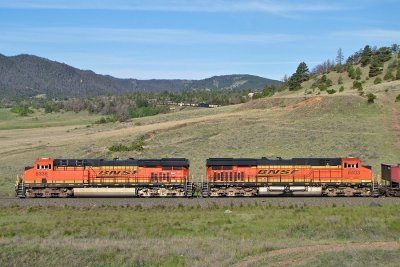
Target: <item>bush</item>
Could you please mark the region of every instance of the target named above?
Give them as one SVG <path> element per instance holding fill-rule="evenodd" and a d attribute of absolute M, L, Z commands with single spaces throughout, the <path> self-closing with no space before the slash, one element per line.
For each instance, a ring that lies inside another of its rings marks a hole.
<path fill-rule="evenodd" d="M 328 89 L 327 92 L 328 94 L 332 94 L 336 93 L 336 90 L 332 89 Z"/>
<path fill-rule="evenodd" d="M 374 84 L 378 84 L 382 83 L 382 79 L 379 77 L 377 77 L 376 79 L 375 77 Z"/>
<path fill-rule="evenodd" d="M 389 81 L 395 80 L 395 79 L 394 75 L 390 72 L 387 72 L 384 77 L 384 80 Z"/>
<path fill-rule="evenodd" d="M 28 105 L 22 104 L 18 104 L 14 106 L 9 110 L 13 113 L 15 113 L 21 116 L 27 116 L 33 112 L 29 107 Z"/>
<path fill-rule="evenodd" d="M 100 118 L 99 120 L 95 121 L 95 124 L 102 124 L 106 123 L 115 122 L 119 121 L 119 117 L 116 115 L 112 115 L 114 116 L 104 117 Z"/>
<path fill-rule="evenodd" d="M 115 152 L 134 151 L 139 151 L 139 152 L 144 150 L 144 137 L 142 137 L 137 140 L 131 143 L 126 145 L 124 144 L 115 144 L 108 148 L 110 152 Z"/>
<path fill-rule="evenodd" d="M 362 84 L 360 81 L 353 81 L 353 87 L 351 88 L 361 90 L 363 89 Z"/>
<path fill-rule="evenodd" d="M 398 95 L 397 96 L 395 102 L 400 102 L 400 94 Z"/>
<path fill-rule="evenodd" d="M 325 91 L 327 88 L 326 84 L 322 83 L 318 85 L 318 89 L 321 91 Z"/>
<path fill-rule="evenodd" d="M 344 86 L 342 86 L 339 88 L 339 92 L 343 92 L 344 90 Z"/>
<path fill-rule="evenodd" d="M 130 107 L 128 110 L 129 116 L 132 118 L 136 118 L 150 116 L 158 115 L 159 111 L 157 108 L 148 106 L 143 106 L 145 107 L 140 107 L 136 108 Z"/>
<path fill-rule="evenodd" d="M 338 85 L 339 85 L 343 84 L 343 80 L 342 76 L 339 76 L 338 81 Z"/>
<path fill-rule="evenodd" d="M 354 67 L 351 65 L 349 65 L 347 69 L 348 75 L 351 79 L 355 79 L 356 77 L 356 73 Z"/>
<path fill-rule="evenodd" d="M 377 98 L 376 95 L 373 94 L 373 93 L 369 93 L 365 96 L 367 96 L 367 102 L 370 103 L 374 103 L 375 99 Z"/>
<path fill-rule="evenodd" d="M 360 80 L 361 78 L 362 72 L 361 68 L 357 67 L 355 72 L 356 78 L 356 80 Z"/>

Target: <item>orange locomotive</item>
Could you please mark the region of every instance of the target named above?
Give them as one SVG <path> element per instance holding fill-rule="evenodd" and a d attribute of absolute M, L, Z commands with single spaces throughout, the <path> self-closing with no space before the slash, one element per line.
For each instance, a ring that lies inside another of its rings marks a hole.
<path fill-rule="evenodd" d="M 374 186 L 371 167 L 362 165 L 359 158 L 314 158 L 272 159 L 262 158 L 258 159 L 248 158 L 211 158 L 207 160 L 206 180 L 202 185 L 202 193 L 203 197 L 232 196 L 249 196 L 298 195 L 353 196 L 371 196 Z"/>
<path fill-rule="evenodd" d="M 26 167 L 23 177 L 17 179 L 16 192 L 18 197 L 103 197 L 144 197 L 161 196 L 166 197 L 171 196 L 188 197 L 192 196 L 194 191 L 192 183 L 188 180 L 189 174 L 189 160 L 182 158 L 144 159 L 111 160 L 97 159 L 60 159 L 42 158 L 36 160 L 33 167 Z"/>

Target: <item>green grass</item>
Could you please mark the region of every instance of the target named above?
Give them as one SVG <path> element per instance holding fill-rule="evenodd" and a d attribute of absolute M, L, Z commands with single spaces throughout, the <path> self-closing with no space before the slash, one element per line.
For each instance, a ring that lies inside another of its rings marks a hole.
<path fill-rule="evenodd" d="M 17 114 L 13 113 L 8 109 L 2 108 L 0 111 L 0 130 L 21 129 L 37 128 L 61 126 L 81 125 L 90 124 L 97 120 L 102 116 L 98 115 L 89 115 L 87 111 L 77 113 L 73 112 L 57 113 L 46 113 L 37 111 L 27 116 L 20 116 Z"/>
<path fill-rule="evenodd" d="M 328 207 L 279 207 L 256 205 L 241 207 L 218 207 L 213 205 L 208 207 L 165 207 L 161 206 L 152 208 L 130 207 L 100 207 L 84 208 L 62 207 L 0 207 L 0 266 L 12 261 L 13 265 L 26 264 L 33 258 L 37 266 L 85 264 L 90 266 L 105 265 L 118 265 L 170 266 L 183 265 L 198 266 L 229 265 L 242 259 L 249 255 L 255 255 L 278 248 L 295 247 L 310 244 L 340 243 L 392 240 L 400 241 L 400 218 L 398 206 Z M 313 265 L 318 265 L 318 257 Z M 225 213 L 228 208 L 231 212 Z"/>

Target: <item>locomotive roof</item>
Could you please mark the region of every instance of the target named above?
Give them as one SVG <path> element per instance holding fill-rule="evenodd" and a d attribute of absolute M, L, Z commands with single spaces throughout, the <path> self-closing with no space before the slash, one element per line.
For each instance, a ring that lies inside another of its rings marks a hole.
<path fill-rule="evenodd" d="M 269 159 L 264 157 L 262 158 L 211 158 L 207 159 L 207 166 L 251 166 L 274 165 L 299 165 L 322 166 L 328 166 L 326 165 L 334 166 L 341 165 L 341 158 L 303 158 L 281 159 L 282 158 L 274 159 Z"/>
<path fill-rule="evenodd" d="M 96 166 L 94 167 L 103 166 L 129 166 L 152 167 L 159 167 L 157 166 L 166 167 L 189 167 L 189 160 L 184 158 L 162 158 L 158 159 L 127 159 L 123 160 L 117 159 L 113 160 L 97 159 L 54 159 L 54 166 L 64 166 L 68 167 L 87 166 Z"/>

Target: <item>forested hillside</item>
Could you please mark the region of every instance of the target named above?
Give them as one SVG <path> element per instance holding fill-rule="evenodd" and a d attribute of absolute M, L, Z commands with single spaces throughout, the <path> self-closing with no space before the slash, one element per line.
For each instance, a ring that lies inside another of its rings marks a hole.
<path fill-rule="evenodd" d="M 267 85 L 276 85 L 280 83 L 279 81 L 268 79 L 262 77 L 250 75 L 232 75 L 216 76 L 202 80 L 153 80 L 121 79 L 106 75 L 100 75 L 88 70 L 81 70 L 62 63 L 31 55 L 21 55 L 8 57 L 0 54 L 0 85 L 1 97 L 14 100 L 44 94 L 49 98 L 80 97 L 88 97 L 136 92 L 153 92 L 168 91 L 173 92 L 185 90 L 206 89 L 212 90 L 229 89 L 260 89 Z"/>

